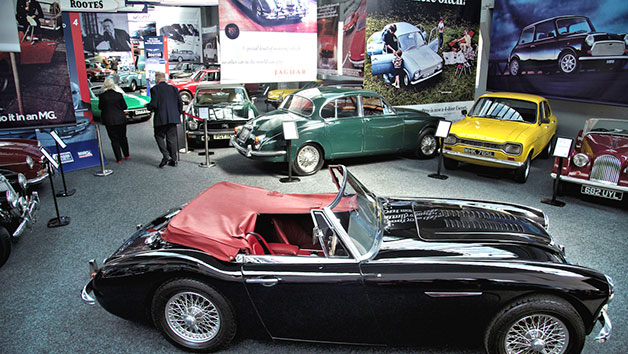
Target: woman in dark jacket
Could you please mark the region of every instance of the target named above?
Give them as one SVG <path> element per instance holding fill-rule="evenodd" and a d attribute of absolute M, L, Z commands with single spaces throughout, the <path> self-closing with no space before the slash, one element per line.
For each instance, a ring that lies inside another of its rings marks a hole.
<path fill-rule="evenodd" d="M 99 96 L 99 108 L 101 111 L 101 119 L 106 128 L 108 135 L 110 139 L 117 163 L 122 163 L 122 153 L 125 159 L 129 160 L 129 148 L 126 133 L 126 116 L 124 110 L 128 108 L 122 94 L 116 91 L 116 85 L 112 79 L 107 78 L 104 83 L 104 87 L 105 91 Z"/>

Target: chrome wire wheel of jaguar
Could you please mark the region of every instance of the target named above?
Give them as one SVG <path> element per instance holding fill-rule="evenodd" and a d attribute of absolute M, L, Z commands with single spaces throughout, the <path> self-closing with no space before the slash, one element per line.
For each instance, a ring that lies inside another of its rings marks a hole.
<path fill-rule="evenodd" d="M 217 334 L 221 324 L 220 316 L 215 305 L 208 299 L 199 293 L 191 292 L 185 292 L 174 295 L 166 304 L 166 321 L 168 325 L 177 335 L 186 340 L 192 342 L 204 342 L 213 339 Z"/>
<path fill-rule="evenodd" d="M 566 351 L 569 341 L 569 332 L 565 324 L 559 319 L 553 316 L 545 314 L 534 314 L 536 315 L 527 316 L 514 323 L 507 331 L 504 346 L 507 354 L 532 354 L 536 353 L 551 354 L 562 354 Z"/>
<path fill-rule="evenodd" d="M 437 150 L 439 145 L 434 135 L 436 131 L 432 128 L 425 128 L 421 133 L 418 138 L 417 147 L 415 153 L 416 157 L 424 159 L 431 158 L 437 154 Z"/>
<path fill-rule="evenodd" d="M 294 168 L 295 172 L 299 175 L 311 175 L 315 173 L 320 170 L 324 162 L 323 154 L 320 148 L 313 144 L 309 143 L 300 147 L 297 152 L 294 162 Z"/>
<path fill-rule="evenodd" d="M 231 306 L 226 298 L 206 283 L 194 279 L 180 278 L 166 282 L 158 288 L 152 300 L 151 312 L 154 324 L 170 342 L 187 350 L 198 351 L 211 351 L 227 345 L 234 338 L 236 331 L 236 325 L 235 316 Z"/>

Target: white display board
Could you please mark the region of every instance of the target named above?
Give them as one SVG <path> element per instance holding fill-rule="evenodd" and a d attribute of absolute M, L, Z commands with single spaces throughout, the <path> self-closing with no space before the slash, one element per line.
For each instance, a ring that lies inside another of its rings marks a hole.
<path fill-rule="evenodd" d="M 209 119 L 209 107 L 200 107 L 198 108 L 199 118 L 205 120 Z"/>
<path fill-rule="evenodd" d="M 559 137 L 556 142 L 556 146 L 554 150 L 553 156 L 558 157 L 566 158 L 569 157 L 570 152 L 573 140 L 574 139 L 567 138 L 563 138 Z"/>
<path fill-rule="evenodd" d="M 285 140 L 295 140 L 299 138 L 298 130 L 297 129 L 296 122 L 294 121 L 284 121 L 283 123 L 282 121 L 283 132 Z"/>
<path fill-rule="evenodd" d="M 48 152 L 44 147 L 40 147 L 40 150 L 45 157 L 55 169 L 57 169 L 59 168 L 59 164 L 57 160 L 51 156 Z"/>
<path fill-rule="evenodd" d="M 446 138 L 449 134 L 449 133 L 452 123 L 451 121 L 444 120 L 440 120 L 438 124 L 435 136 L 441 138 Z"/>

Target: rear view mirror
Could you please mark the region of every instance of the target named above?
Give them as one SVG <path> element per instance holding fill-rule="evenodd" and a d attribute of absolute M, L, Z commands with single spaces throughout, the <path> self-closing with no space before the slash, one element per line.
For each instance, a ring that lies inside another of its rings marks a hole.
<path fill-rule="evenodd" d="M 468 112 L 466 111 L 468 110 L 463 110 L 461 111 L 462 115 L 465 115 L 466 116 Z"/>

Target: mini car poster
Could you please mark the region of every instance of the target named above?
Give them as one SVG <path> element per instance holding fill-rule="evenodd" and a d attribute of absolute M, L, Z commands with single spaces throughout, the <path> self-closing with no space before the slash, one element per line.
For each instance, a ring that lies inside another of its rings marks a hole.
<path fill-rule="evenodd" d="M 219 19 L 221 54 L 221 82 L 228 83 L 315 81 L 317 71 L 317 4 L 316 0 L 290 0 L 283 7 L 273 0 L 250 1 L 238 0 L 219 0 Z"/>
<path fill-rule="evenodd" d="M 26 4 L 18 0 L 11 13 L 10 21 L 17 27 L 19 52 L 11 54 L 7 52 L 0 52 L 0 130 L 31 129 L 73 124 L 75 119 L 64 37 L 61 22 L 61 14 L 59 8 L 54 4 L 37 3 L 29 10 L 25 8 Z M 17 70 L 13 71 L 13 63 Z"/>
<path fill-rule="evenodd" d="M 174 65 L 179 62 L 191 62 L 198 63 L 202 62 L 201 31 L 201 9 L 189 7 L 173 7 L 159 6 L 154 8 L 154 18 L 156 18 L 157 36 L 167 36 L 167 46 L 169 53 L 168 57 L 170 62 Z"/>
<path fill-rule="evenodd" d="M 477 50 L 478 44 L 481 0 L 427 2 L 410 0 L 399 0 L 385 1 L 367 0 L 366 39 L 366 55 L 364 67 L 364 88 L 380 93 L 392 104 L 406 106 L 423 110 L 435 116 L 442 116 L 453 121 L 462 119 L 461 110 L 468 108 L 474 99 L 477 64 Z"/>
<path fill-rule="evenodd" d="M 627 106 L 628 102 L 628 37 L 628 3 L 624 0 L 602 0 L 598 1 L 576 0 L 558 0 L 550 2 L 518 0 L 495 1 L 491 35 L 487 89 L 492 90 L 532 93 L 551 98 Z"/>

